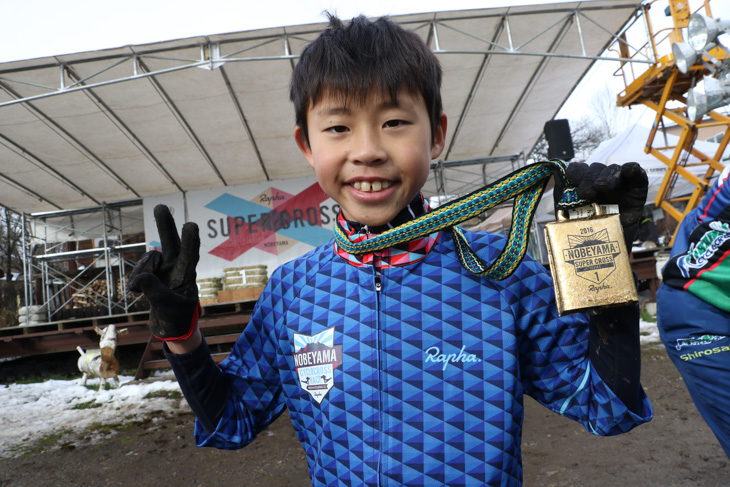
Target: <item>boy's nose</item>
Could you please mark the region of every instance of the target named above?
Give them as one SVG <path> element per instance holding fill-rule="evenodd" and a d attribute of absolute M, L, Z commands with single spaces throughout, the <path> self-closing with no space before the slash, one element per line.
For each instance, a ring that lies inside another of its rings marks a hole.
<path fill-rule="evenodd" d="M 353 139 L 353 144 L 350 150 L 350 158 L 354 163 L 367 165 L 380 164 L 386 160 L 386 154 L 381 140 L 377 133 L 371 130 L 360 130 Z"/>

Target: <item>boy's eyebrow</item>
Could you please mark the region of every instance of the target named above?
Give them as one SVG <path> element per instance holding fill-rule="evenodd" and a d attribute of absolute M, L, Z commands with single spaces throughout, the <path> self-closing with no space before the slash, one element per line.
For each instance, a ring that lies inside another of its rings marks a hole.
<path fill-rule="evenodd" d="M 318 114 L 322 116 L 341 115 L 346 115 L 351 113 L 351 110 L 347 106 L 343 105 L 331 105 L 329 106 L 324 106 L 317 110 Z"/>
<path fill-rule="evenodd" d="M 344 104 L 342 105 L 334 105 L 322 106 L 320 109 L 316 110 L 319 114 L 323 116 L 340 115 L 346 115 L 351 114 L 352 111 L 349 107 L 349 105 Z M 395 100 L 389 99 L 385 99 L 378 102 L 377 107 L 379 109 L 399 108 L 400 104 Z"/>

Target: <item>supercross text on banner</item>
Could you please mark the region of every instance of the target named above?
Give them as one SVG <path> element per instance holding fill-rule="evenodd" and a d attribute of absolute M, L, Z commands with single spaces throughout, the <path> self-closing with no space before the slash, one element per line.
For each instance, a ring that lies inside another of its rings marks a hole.
<path fill-rule="evenodd" d="M 145 229 L 149 248 L 158 248 L 160 244 L 152 212 L 154 206 L 161 203 L 169 205 L 179 230 L 185 221 L 192 221 L 198 224 L 201 239 L 200 260 L 197 268 L 199 278 L 220 276 L 223 268 L 244 265 L 265 264 L 270 272 L 280 265 L 332 239 L 333 235 L 332 228 L 339 209 L 338 205 L 325 195 L 314 178 L 303 178 L 190 192 L 184 196 L 177 194 L 144 199 Z"/>

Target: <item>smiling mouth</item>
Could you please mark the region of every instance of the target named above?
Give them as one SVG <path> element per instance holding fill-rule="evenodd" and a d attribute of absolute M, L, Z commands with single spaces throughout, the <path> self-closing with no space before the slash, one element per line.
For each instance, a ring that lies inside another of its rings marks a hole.
<path fill-rule="evenodd" d="M 377 192 L 388 188 L 392 184 L 388 181 L 374 181 L 370 182 L 366 181 L 357 181 L 351 184 L 357 190 L 365 192 Z"/>

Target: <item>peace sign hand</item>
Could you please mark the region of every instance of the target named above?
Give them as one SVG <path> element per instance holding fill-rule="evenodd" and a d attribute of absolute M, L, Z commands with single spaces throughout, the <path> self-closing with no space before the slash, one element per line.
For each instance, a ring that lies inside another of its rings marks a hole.
<path fill-rule="evenodd" d="M 155 250 L 146 252 L 136 264 L 129 277 L 128 290 L 142 292 L 150 303 L 150 318 L 149 325 L 154 335 L 164 341 L 185 340 L 191 336 L 196 327 L 200 311 L 196 278 L 196 266 L 199 260 L 200 243 L 198 225 L 192 222 L 184 223 L 182 230 L 182 241 L 179 236 L 172 216 L 168 207 L 164 205 L 158 205 L 153 209 L 161 244 L 161 252 Z"/>

